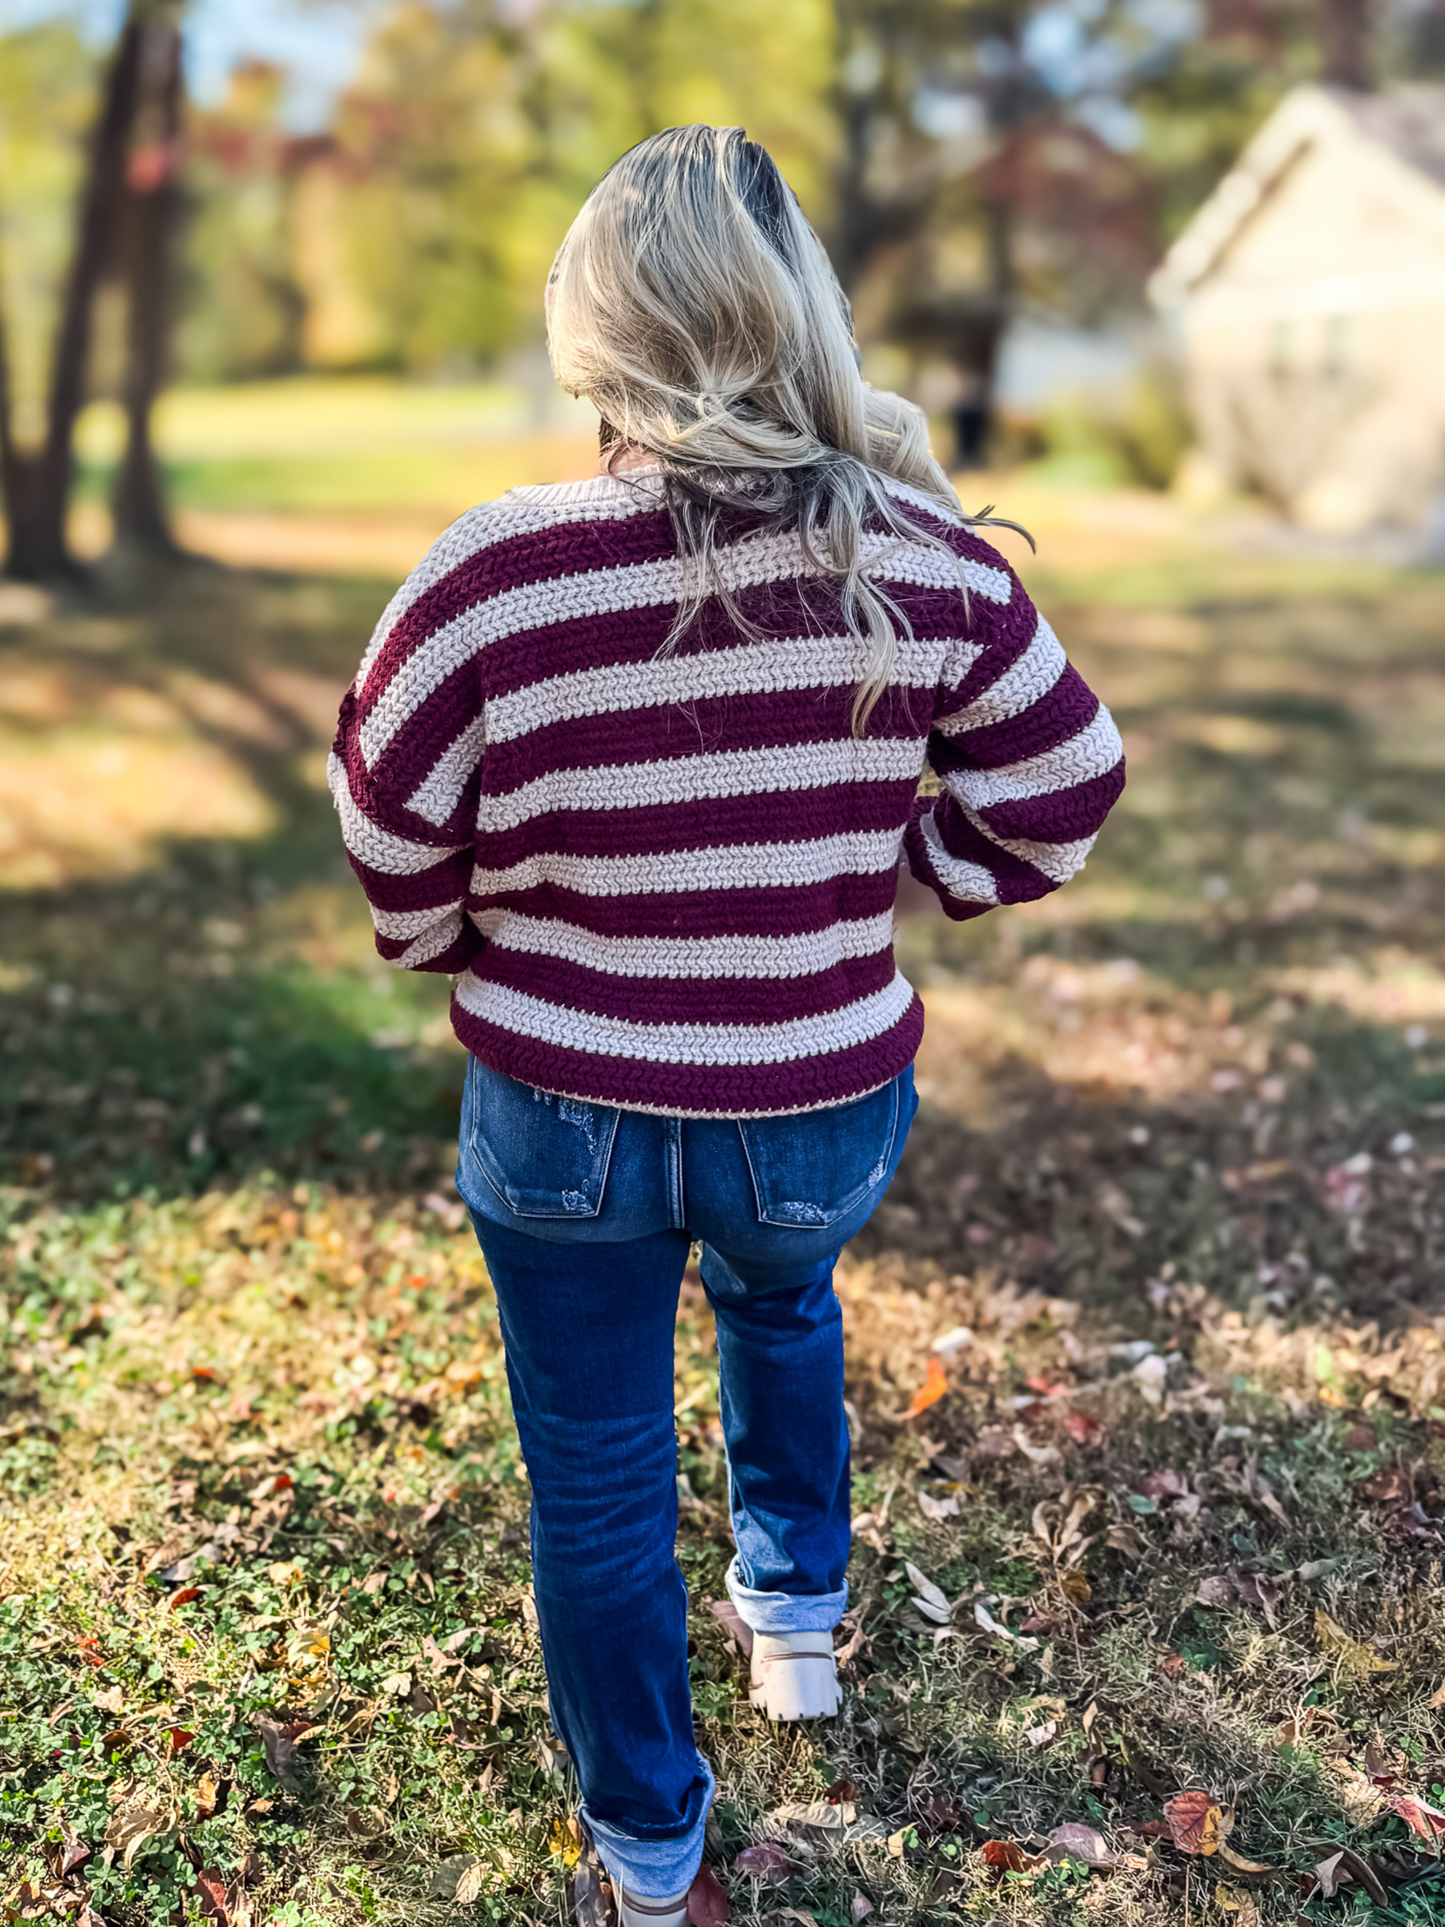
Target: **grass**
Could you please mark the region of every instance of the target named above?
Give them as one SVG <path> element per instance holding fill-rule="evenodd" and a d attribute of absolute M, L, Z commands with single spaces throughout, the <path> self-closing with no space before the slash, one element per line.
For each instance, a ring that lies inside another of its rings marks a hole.
<path fill-rule="evenodd" d="M 1192 526 L 1147 497 L 1081 497 L 1021 478 L 992 486 L 1043 538 L 1032 585 L 1126 729 L 1132 784 L 1085 877 L 1046 906 L 964 927 L 913 917 L 899 947 L 929 1006 L 918 1123 L 894 1191 L 838 1271 L 848 1329 L 858 1515 L 844 1715 L 806 1731 L 768 1730 L 748 1706 L 724 1629 L 710 1613 L 728 1552 L 711 1328 L 692 1282 L 678 1320 L 679 1432 L 700 1739 L 719 1771 L 709 1850 L 739 1922 L 989 1923 L 1328 1922 L 1417 1927 L 1445 1920 L 1429 1805 L 1445 1807 L 1441 1516 L 1445 1508 L 1445 1321 L 1440 1320 L 1445 1149 L 1445 850 L 1439 576 L 1281 552 L 1254 525 Z M 566 1763 L 550 1740 L 527 1588 L 525 1500 L 486 1277 L 448 1180 L 461 1067 L 438 986 L 379 966 L 320 778 L 329 714 L 391 583 L 195 566 L 53 609 L 21 601 L 0 638 L 0 1293 L 9 1336 L 0 1379 L 0 1901 L 14 1918 L 95 1914 L 118 1927 L 196 1919 L 293 1927 L 468 1919 L 561 1922 L 576 1855 Z M 1218 1809 L 1224 1851 L 1182 1852 L 1167 1834 L 1165 1802 L 1191 1791 Z M 778 1840 L 794 1872 L 768 1881 L 735 1867 L 744 1847 Z"/>

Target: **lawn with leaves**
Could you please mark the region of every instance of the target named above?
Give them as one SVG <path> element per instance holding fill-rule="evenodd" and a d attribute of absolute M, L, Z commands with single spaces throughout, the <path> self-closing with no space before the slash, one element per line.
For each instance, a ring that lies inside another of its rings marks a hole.
<path fill-rule="evenodd" d="M 1445 788 L 1440 576 L 1304 557 L 1187 524 L 1146 499 L 1053 497 L 1019 486 L 1001 498 L 1044 538 L 1030 584 L 1125 728 L 1132 783 L 1084 879 L 1043 907 L 962 927 L 910 918 L 899 951 L 929 1004 L 918 1121 L 895 1188 L 838 1270 L 849 1335 L 856 1516 L 842 1716 L 806 1729 L 770 1729 L 749 1706 L 720 1598 L 729 1543 L 712 1335 L 696 1281 L 685 1285 L 677 1344 L 683 1563 L 691 1588 L 699 1738 L 719 1772 L 708 1858 L 736 1922 L 858 1923 L 1445 1922 L 1445 1602 Z M 0 1404 L 0 1899 L 8 1917 L 149 1923 L 552 1922 L 599 1919 L 563 1756 L 548 1729 L 526 1554 L 526 1501 L 487 1279 L 449 1180 L 462 1061 L 445 1025 L 444 984 L 404 980 L 377 964 L 320 777 L 330 715 L 390 584 L 192 568 L 57 608 L 0 599 L 0 1170 L 6 1336 Z"/>

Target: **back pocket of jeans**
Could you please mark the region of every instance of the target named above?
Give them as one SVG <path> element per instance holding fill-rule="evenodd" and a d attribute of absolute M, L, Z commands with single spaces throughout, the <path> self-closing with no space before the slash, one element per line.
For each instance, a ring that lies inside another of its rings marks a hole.
<path fill-rule="evenodd" d="M 887 1172 L 898 1122 L 900 1084 L 896 1081 L 851 1103 L 784 1117 L 739 1121 L 738 1126 L 750 1169 L 760 1222 L 797 1228 L 824 1227 L 846 1216 L 880 1183 Z"/>
<path fill-rule="evenodd" d="M 468 1070 L 469 1147 L 473 1158 L 489 1185 L 514 1215 L 531 1218 L 568 1219 L 595 1217 L 601 1210 L 612 1147 L 619 1120 L 619 1110 L 539 1091 L 472 1060 Z"/>

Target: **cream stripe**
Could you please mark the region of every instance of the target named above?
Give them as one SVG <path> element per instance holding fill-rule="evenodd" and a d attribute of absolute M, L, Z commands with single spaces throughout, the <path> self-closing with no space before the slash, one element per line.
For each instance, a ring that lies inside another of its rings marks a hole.
<path fill-rule="evenodd" d="M 800 639 L 769 639 L 733 648 L 663 658 L 644 663 L 617 663 L 549 678 L 487 702 L 487 741 L 499 744 L 561 719 L 738 695 L 856 684 L 866 671 L 867 646 L 857 637 L 827 635 Z M 900 638 L 895 684 L 932 689 L 940 682 L 948 643 Z M 980 652 L 980 645 L 970 644 L 961 675 Z"/>
<path fill-rule="evenodd" d="M 998 902 L 996 879 L 991 871 L 981 864 L 954 856 L 943 845 L 934 814 L 930 812 L 919 819 L 919 827 L 927 849 L 929 860 L 939 881 L 950 894 L 961 901 L 994 905 Z"/>
<path fill-rule="evenodd" d="M 503 869 L 475 868 L 470 892 L 475 896 L 526 889 L 549 883 L 589 896 L 690 893 L 707 890 L 809 886 L 845 875 L 882 873 L 898 865 L 902 831 L 872 831 L 842 832 L 806 842 L 724 846 L 645 855 L 582 857 L 561 851 L 537 853 Z"/>
<path fill-rule="evenodd" d="M 943 734 L 954 736 L 1008 719 L 1025 711 L 1055 686 L 1067 665 L 1063 648 L 1048 623 L 1040 616 L 1033 640 L 1018 660 L 972 703 L 937 725 Z"/>
<path fill-rule="evenodd" d="M 656 501 L 631 489 L 619 491 L 611 478 L 600 477 L 581 484 L 561 485 L 545 490 L 517 490 L 467 511 L 444 532 L 393 596 L 376 627 L 353 686 L 360 692 L 379 652 L 395 623 L 434 585 L 475 554 L 517 536 L 540 532 L 555 525 L 590 520 L 619 520 L 656 506 Z"/>
<path fill-rule="evenodd" d="M 890 910 L 871 918 L 837 922 L 818 932 L 774 937 L 738 933 L 712 937 L 619 937 L 602 935 L 560 920 L 534 918 L 505 908 L 477 912 L 472 919 L 485 937 L 501 948 L 548 955 L 612 975 L 647 979 L 722 978 L 780 979 L 821 973 L 844 961 L 880 954 L 892 944 L 893 918 Z"/>
<path fill-rule="evenodd" d="M 999 769 L 978 771 L 967 770 L 949 771 L 944 779 L 949 789 L 967 809 L 983 809 L 1004 801 L 1026 800 L 1082 784 L 1114 768 L 1123 752 L 1120 737 L 1109 713 L 1102 706 L 1091 723 L 1071 739 L 1036 756 Z"/>
<path fill-rule="evenodd" d="M 479 835 L 510 830 L 549 810 L 586 811 L 635 809 L 712 798 L 805 790 L 854 782 L 917 781 L 922 769 L 923 745 L 915 738 L 845 739 L 836 741 L 745 750 L 583 769 L 568 767 L 554 770 L 502 795 L 482 794 L 477 815 Z"/>
<path fill-rule="evenodd" d="M 415 968 L 441 954 L 455 941 L 464 926 L 461 918 L 455 918 L 420 936 L 395 961 L 396 966 L 402 968 Z"/>
<path fill-rule="evenodd" d="M 407 807 L 427 820 L 440 826 L 451 817 L 481 759 L 486 739 L 486 717 L 484 713 L 476 716 L 438 759 L 427 776 L 407 801 Z"/>
<path fill-rule="evenodd" d="M 1006 839 L 996 836 L 985 823 L 971 812 L 965 812 L 978 829 L 1000 848 L 1030 863 L 1057 885 L 1068 881 L 1083 865 L 1096 840 L 1095 835 L 1067 842 L 1051 843 L 1028 839 Z"/>
<path fill-rule="evenodd" d="M 403 911 L 387 910 L 372 906 L 371 913 L 376 934 L 395 939 L 414 939 L 434 927 L 439 920 L 455 919 L 464 907 L 465 899 L 459 898 L 450 903 Z"/>
<path fill-rule="evenodd" d="M 363 755 L 370 768 L 403 724 L 444 680 L 480 650 L 512 634 L 583 617 L 667 604 L 679 597 L 679 565 L 675 557 L 534 582 L 490 596 L 437 630 L 399 669 L 358 733 Z M 797 576 L 821 573 L 804 562 L 796 534 L 763 535 L 716 552 L 720 580 L 732 591 Z M 886 579 L 939 588 L 957 588 L 960 568 L 950 553 L 874 533 L 862 537 L 862 552 Z M 970 585 L 996 600 L 1008 602 L 1009 582 L 1001 573 L 969 562 L 962 567 Z"/>
<path fill-rule="evenodd" d="M 563 1008 L 508 987 L 480 980 L 470 970 L 459 979 L 455 994 L 462 1007 L 479 1019 L 567 1050 L 653 1062 L 714 1066 L 772 1064 L 850 1048 L 881 1035 L 902 1019 L 913 1002 L 913 988 L 899 972 L 888 987 L 842 1008 L 815 1016 L 766 1025 L 652 1024 Z"/>
<path fill-rule="evenodd" d="M 368 867 L 383 874 L 396 875 L 418 874 L 439 864 L 466 846 L 436 847 L 401 837 L 376 825 L 354 801 L 345 767 L 333 751 L 328 758 L 328 780 L 340 819 L 343 840 L 348 850 Z"/>

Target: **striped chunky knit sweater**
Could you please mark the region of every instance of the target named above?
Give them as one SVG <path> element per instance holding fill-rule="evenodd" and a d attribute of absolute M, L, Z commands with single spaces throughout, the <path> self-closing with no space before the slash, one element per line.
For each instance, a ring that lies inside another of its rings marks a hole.
<path fill-rule="evenodd" d="M 929 498 L 898 486 L 899 505 L 941 534 L 964 563 L 967 601 L 950 558 L 925 545 L 869 535 L 877 578 L 907 611 L 914 632 L 861 740 L 849 728 L 864 646 L 840 631 L 834 587 L 807 567 L 795 535 L 739 528 L 717 553 L 724 580 L 764 639 L 749 639 L 713 598 L 671 653 L 659 654 L 676 612 L 678 562 L 655 471 L 516 491 L 465 514 L 437 543 L 388 606 L 343 707 L 329 772 L 347 849 L 371 903 L 380 954 L 401 966 L 454 974 L 453 1023 L 462 1043 L 493 1068 L 557 1094 L 678 1116 L 744 1116 L 795 1112 L 847 1101 L 891 1081 L 916 1053 L 924 1024 L 920 1000 L 893 963 L 892 908 L 901 860 L 960 918 L 1045 895 L 1078 869 L 1123 782 L 1120 737 L 1001 558 Z M 918 796 L 925 761 L 942 781 L 939 795 Z"/>

